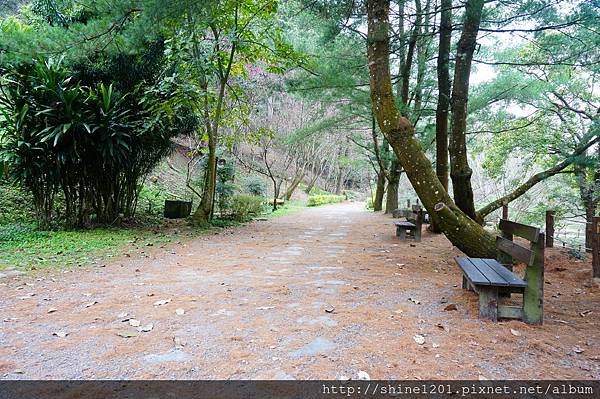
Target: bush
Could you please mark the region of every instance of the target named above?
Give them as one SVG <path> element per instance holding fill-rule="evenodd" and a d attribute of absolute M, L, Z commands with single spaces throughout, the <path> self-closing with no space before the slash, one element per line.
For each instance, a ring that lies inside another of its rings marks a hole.
<path fill-rule="evenodd" d="M 20 188 L 16 186 L 8 184 L 4 184 L 0 182 L 0 225 L 12 223 L 31 223 L 35 218 L 35 212 L 31 204 L 32 200 L 31 196 Z"/>
<path fill-rule="evenodd" d="M 162 214 L 164 209 L 164 202 L 167 196 L 160 188 L 155 185 L 143 185 L 140 191 L 138 199 L 138 210 L 147 215 L 158 216 Z"/>
<path fill-rule="evenodd" d="M 263 212 L 264 208 L 264 198 L 259 196 L 240 194 L 242 195 L 236 195 L 232 197 L 232 214 L 234 219 L 238 221 L 246 221 L 250 219 L 254 216 L 258 215 Z"/>
<path fill-rule="evenodd" d="M 169 87 L 144 83 L 129 91 L 115 90 L 119 85 L 112 82 L 77 80 L 75 72 L 60 61 L 50 59 L 16 66 L 3 76 L 0 106 L 5 116 L 0 119 L 0 158 L 13 181 L 19 182 L 31 193 L 40 228 L 48 228 L 57 209 L 56 199 L 60 196 L 63 200 L 59 212 L 67 227 L 83 227 L 90 222 L 111 223 L 120 215 L 133 216 L 143 178 L 172 150 L 171 138 L 178 134 L 193 131 L 196 121 L 181 116 L 186 114 Z"/>
<path fill-rule="evenodd" d="M 307 206 L 317 206 L 334 203 L 339 203 L 345 201 L 345 196 L 337 195 L 313 195 L 309 196 Z"/>
<path fill-rule="evenodd" d="M 263 178 L 256 176 L 248 176 L 242 183 L 244 191 L 249 194 L 255 196 L 259 196 L 264 197 L 267 193 L 267 187 L 265 182 Z"/>

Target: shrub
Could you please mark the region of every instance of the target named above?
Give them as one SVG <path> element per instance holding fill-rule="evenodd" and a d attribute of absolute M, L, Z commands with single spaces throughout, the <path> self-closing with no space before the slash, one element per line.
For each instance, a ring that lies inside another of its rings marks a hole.
<path fill-rule="evenodd" d="M 254 196 L 259 196 L 264 197 L 267 193 L 267 187 L 265 182 L 263 178 L 256 176 L 248 176 L 243 182 L 242 184 L 244 192 Z"/>
<path fill-rule="evenodd" d="M 234 219 L 238 221 L 246 221 L 259 214 L 263 212 L 264 208 L 264 198 L 259 196 L 240 194 L 242 195 L 236 195 L 232 197 L 232 214 Z"/>
<path fill-rule="evenodd" d="M 172 150 L 171 137 L 194 128 L 195 122 L 179 117 L 185 114 L 179 104 L 171 105 L 168 87 L 140 85 L 131 91 L 117 92 L 111 82 L 94 81 L 88 82 L 77 80 L 74 73 L 59 61 L 51 60 L 16 66 L 3 77 L 0 105 L 5 117 L 0 118 L 0 160 L 4 161 L 10 176 L 31 192 L 40 227 L 46 228 L 51 224 L 57 196 L 64 198 L 60 213 L 68 227 L 83 226 L 92 220 L 101 223 L 112 223 L 119 215 L 132 216 L 135 211 L 142 179 Z"/>
<path fill-rule="evenodd" d="M 345 200 L 345 196 L 337 195 L 313 195 L 309 196 L 307 206 L 318 206 L 327 204 L 343 202 Z"/>
<path fill-rule="evenodd" d="M 18 187 L 0 182 L 0 225 L 15 223 L 31 223 L 35 218 L 35 213 L 31 203 L 32 200 L 30 195 Z"/>

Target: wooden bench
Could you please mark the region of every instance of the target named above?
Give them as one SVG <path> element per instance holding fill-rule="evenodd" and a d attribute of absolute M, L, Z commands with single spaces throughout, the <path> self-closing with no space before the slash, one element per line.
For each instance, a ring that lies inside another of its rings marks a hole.
<path fill-rule="evenodd" d="M 396 236 L 403 240 L 412 239 L 416 241 L 420 241 L 422 232 L 423 213 L 420 207 L 416 208 L 415 209 L 414 205 L 412 210 L 403 210 L 408 212 L 403 212 L 406 216 L 407 221 L 397 221 L 394 223 L 396 227 Z"/>
<path fill-rule="evenodd" d="M 463 288 L 470 289 L 479 294 L 479 313 L 481 318 L 489 319 L 495 321 L 499 318 L 520 319 L 529 324 L 543 324 L 544 251 L 545 235 L 538 228 L 502 219 L 499 224 L 501 235 L 496 238 L 496 247 L 498 251 L 498 259 L 491 259 L 460 257 L 454 258 L 463 272 Z M 523 295 L 522 304 L 518 306 L 498 305 L 499 297 L 510 297 L 511 293 L 518 293 Z M 511 272 L 514 261 L 525 263 L 526 267 L 524 279 Z M 514 235 L 529 240 L 529 249 L 513 242 Z"/>

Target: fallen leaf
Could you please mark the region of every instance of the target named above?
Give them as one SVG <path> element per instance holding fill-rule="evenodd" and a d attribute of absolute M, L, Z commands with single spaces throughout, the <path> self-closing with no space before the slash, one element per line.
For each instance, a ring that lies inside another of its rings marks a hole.
<path fill-rule="evenodd" d="M 423 345 L 425 342 L 425 337 L 419 334 L 415 334 L 413 338 L 416 343 L 420 345 Z"/>
<path fill-rule="evenodd" d="M 56 312 L 58 309 L 56 308 L 49 308 L 47 312 L 48 314 Z"/>
<path fill-rule="evenodd" d="M 55 332 L 51 335 L 59 337 L 60 338 L 64 338 L 69 334 L 66 332 L 58 331 L 60 332 Z"/>
<path fill-rule="evenodd" d="M 274 306 L 263 306 L 261 307 L 257 307 L 256 310 L 268 310 L 273 309 L 276 307 Z"/>
<path fill-rule="evenodd" d="M 183 315 L 185 314 L 185 310 L 181 308 L 177 308 L 179 309 L 175 309 L 177 310 L 175 311 L 177 315 Z"/>
<path fill-rule="evenodd" d="M 183 338 L 176 336 L 173 339 L 173 340 L 176 346 L 176 348 L 182 348 L 186 345 L 186 341 Z"/>
<path fill-rule="evenodd" d="M 328 313 L 332 313 L 336 310 L 335 309 L 333 306 L 329 305 L 329 306 L 325 308 L 325 312 Z"/>
<path fill-rule="evenodd" d="M 581 317 L 585 317 L 589 314 L 593 313 L 593 311 L 591 310 L 586 310 L 584 311 L 579 313 L 579 314 Z"/>
<path fill-rule="evenodd" d="M 456 304 L 451 304 L 447 305 L 444 309 L 444 311 L 457 311 L 458 309 Z"/>
<path fill-rule="evenodd" d="M 578 346 L 574 346 L 573 348 L 573 352 L 577 353 L 578 354 L 583 353 L 584 351 L 584 349 Z"/>
<path fill-rule="evenodd" d="M 98 303 L 97 301 L 93 301 L 93 302 L 88 303 L 83 306 L 86 308 L 88 308 Z"/>
<path fill-rule="evenodd" d="M 129 322 L 130 325 L 134 327 L 139 327 L 141 323 L 140 322 L 139 320 L 134 319 L 130 319 Z"/>
<path fill-rule="evenodd" d="M 370 380 L 370 377 L 368 373 L 362 370 L 358 372 L 358 380 Z"/>
<path fill-rule="evenodd" d="M 124 338 L 128 338 L 135 337 L 138 335 L 136 332 L 126 331 L 121 331 L 116 334 Z"/>
<path fill-rule="evenodd" d="M 12 373 L 17 374 L 24 374 L 24 371 L 21 369 L 16 369 L 12 371 L 14 372 Z"/>
<path fill-rule="evenodd" d="M 161 306 L 170 303 L 172 299 L 170 297 L 169 299 L 156 301 L 154 304 L 154 306 Z"/>
<path fill-rule="evenodd" d="M 449 301 L 444 297 L 443 296 L 440 300 L 440 303 L 443 304 L 447 303 Z"/>
<path fill-rule="evenodd" d="M 143 326 L 137 329 L 140 331 L 143 332 L 149 332 L 153 330 L 153 324 L 151 323 L 144 326 Z"/>
<path fill-rule="evenodd" d="M 510 329 L 511 334 L 515 336 L 521 336 L 521 334 L 518 330 L 512 329 Z"/>

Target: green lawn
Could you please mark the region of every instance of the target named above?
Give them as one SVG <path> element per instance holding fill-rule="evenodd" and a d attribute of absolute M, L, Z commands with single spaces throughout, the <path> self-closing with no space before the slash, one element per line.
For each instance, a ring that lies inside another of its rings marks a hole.
<path fill-rule="evenodd" d="M 26 225 L 6 225 L 0 227 L 0 270 L 10 268 L 26 270 L 34 268 L 53 267 L 68 267 L 88 264 L 93 261 L 101 261 L 107 258 L 128 253 L 134 254 L 144 250 L 143 247 L 158 245 L 169 242 L 179 236 L 169 232 L 162 232 L 156 233 L 146 228 L 127 228 L 123 229 L 111 228 L 101 228 L 77 231 L 38 231 Z"/>
<path fill-rule="evenodd" d="M 263 217 L 271 218 L 283 216 L 301 211 L 307 207 L 305 201 L 298 200 L 294 200 L 286 202 L 284 206 L 280 206 L 274 213 L 269 209 Z"/>

